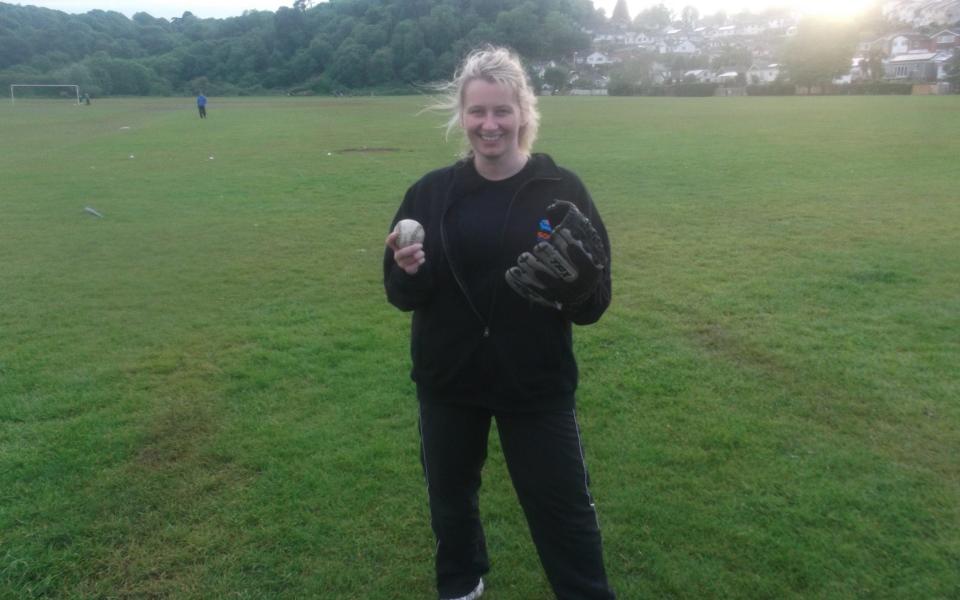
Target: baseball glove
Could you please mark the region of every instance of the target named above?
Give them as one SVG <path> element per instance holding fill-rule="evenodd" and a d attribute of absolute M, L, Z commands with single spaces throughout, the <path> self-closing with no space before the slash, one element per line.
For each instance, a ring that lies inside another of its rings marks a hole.
<path fill-rule="evenodd" d="M 548 238 L 537 243 L 531 251 L 522 253 L 517 260 L 517 265 L 506 270 L 505 277 L 510 287 L 522 297 L 539 304 L 560 310 L 577 306 L 586 300 L 594 291 L 608 263 L 607 253 L 601 238 L 590 222 L 572 202 L 556 200 L 546 209 L 550 223 L 557 223 Z"/>

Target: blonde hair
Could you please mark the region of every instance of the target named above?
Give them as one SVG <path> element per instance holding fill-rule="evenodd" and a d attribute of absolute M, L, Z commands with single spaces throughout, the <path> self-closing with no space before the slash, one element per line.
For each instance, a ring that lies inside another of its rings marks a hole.
<path fill-rule="evenodd" d="M 522 124 L 519 129 L 518 136 L 519 149 L 524 155 L 529 156 L 539 128 L 540 116 L 537 106 L 537 100 L 519 57 L 508 48 L 489 46 L 469 52 L 455 73 L 451 81 L 435 85 L 434 89 L 443 95 L 427 108 L 451 113 L 444 130 L 447 137 L 461 125 L 464 109 L 464 95 L 466 86 L 472 81 L 479 79 L 505 86 L 513 91 L 519 109 Z M 463 156 L 473 155 L 465 138 Z"/>

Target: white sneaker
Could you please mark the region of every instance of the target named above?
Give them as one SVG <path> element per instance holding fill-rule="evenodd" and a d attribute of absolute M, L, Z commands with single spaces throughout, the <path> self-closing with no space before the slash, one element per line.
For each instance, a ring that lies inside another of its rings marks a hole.
<path fill-rule="evenodd" d="M 480 598 L 484 591 L 484 585 L 483 580 L 481 577 L 476 587 L 470 592 L 466 595 L 461 597 L 448 599 L 449 600 L 476 600 Z"/>

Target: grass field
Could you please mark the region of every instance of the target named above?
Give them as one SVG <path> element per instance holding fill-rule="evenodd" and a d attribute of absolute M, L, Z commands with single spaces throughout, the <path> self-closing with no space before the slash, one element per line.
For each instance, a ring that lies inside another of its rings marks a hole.
<path fill-rule="evenodd" d="M 0 106 L 0 598 L 294 598 L 406 600 L 432 598 L 432 538 L 417 454 L 416 411 L 407 352 L 409 317 L 386 304 L 379 278 L 383 235 L 406 187 L 426 171 L 450 162 L 458 146 L 442 143 L 437 115 L 417 115 L 421 99 L 213 99 L 207 121 L 198 120 L 191 99 L 96 100 L 89 108 L 39 101 Z M 621 598 L 960 598 L 960 177 L 960 96 L 711 99 L 545 98 L 540 149 L 580 174 L 600 207 L 614 243 L 614 304 L 600 324 L 575 331 L 582 375 L 579 409 L 612 581 Z M 485 600 L 545 600 L 550 598 L 494 438 L 481 500 L 493 561 Z"/>

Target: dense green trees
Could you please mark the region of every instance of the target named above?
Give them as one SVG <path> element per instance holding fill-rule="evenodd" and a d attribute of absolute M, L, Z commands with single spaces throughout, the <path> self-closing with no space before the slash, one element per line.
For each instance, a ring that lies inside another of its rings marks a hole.
<path fill-rule="evenodd" d="M 671 25 L 673 17 L 672 13 L 668 7 L 662 3 L 644 9 L 638 13 L 634 20 L 634 25 L 642 30 L 663 30 Z"/>
<path fill-rule="evenodd" d="M 95 10 L 82 15 L 70 15 L 54 10 L 0 3 L 0 86 L 16 83 L 76 83 L 93 95 L 135 95 L 191 93 L 200 85 L 209 94 L 261 93 L 272 90 L 297 91 L 405 85 L 449 76 L 463 53 L 483 43 L 507 44 L 529 59 L 564 57 L 589 48 L 590 38 L 583 29 L 597 25 L 600 17 L 589 0 L 332 0 L 308 8 L 304 0 L 274 12 L 248 11 L 241 16 L 224 19 L 201 19 L 188 12 L 175 19 L 159 19 L 141 11 L 129 19 L 119 13 Z"/>

